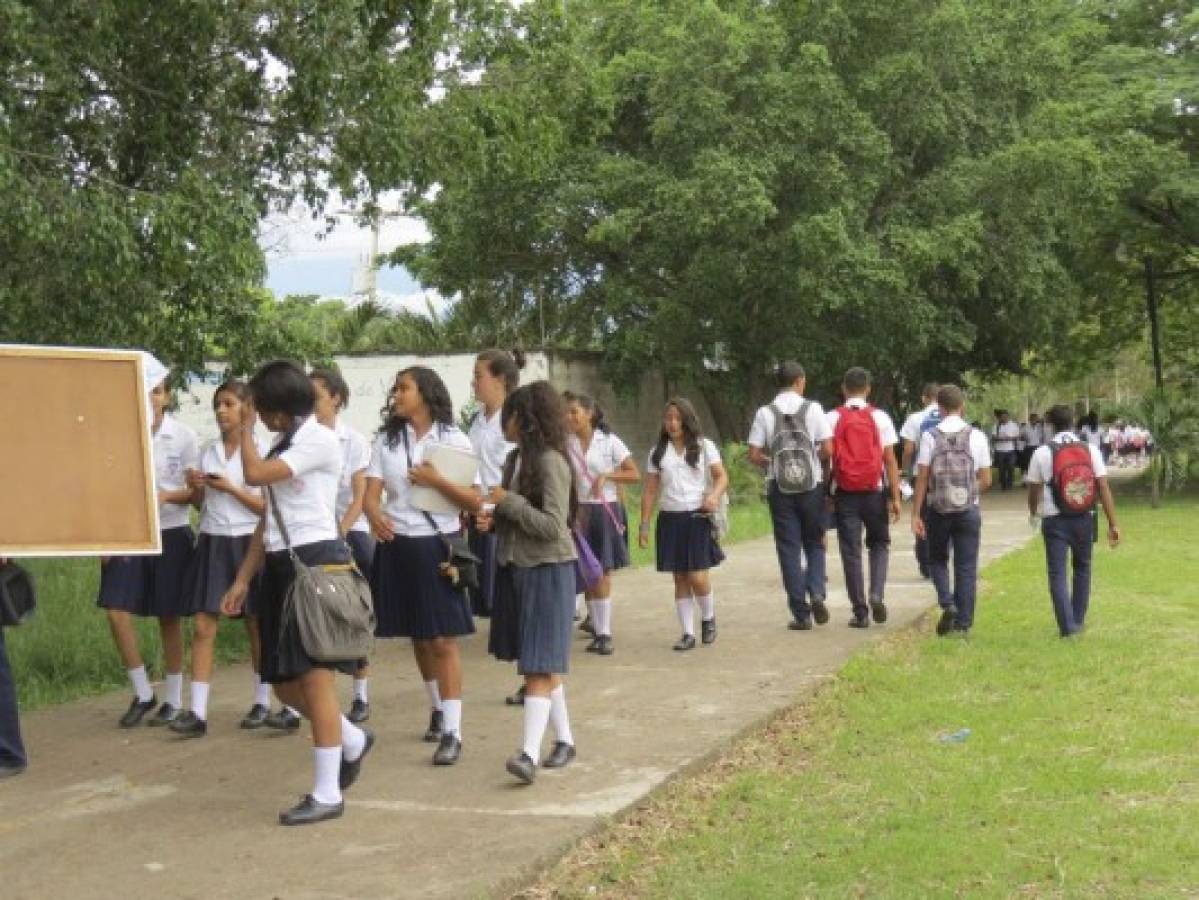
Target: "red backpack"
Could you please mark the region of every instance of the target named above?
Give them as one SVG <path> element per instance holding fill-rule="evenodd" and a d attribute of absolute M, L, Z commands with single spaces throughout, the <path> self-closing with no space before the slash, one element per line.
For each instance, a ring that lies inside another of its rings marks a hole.
<path fill-rule="evenodd" d="M 833 472 L 835 481 L 839 490 L 850 492 L 870 492 L 877 490 L 883 470 L 883 450 L 877 426 L 873 417 L 873 406 L 851 407 L 843 405 L 838 411 L 839 415 L 833 436 Z"/>
<path fill-rule="evenodd" d="M 1060 514 L 1070 516 L 1077 516 L 1090 513 L 1097 503 L 1098 485 L 1089 445 L 1086 441 L 1072 441 L 1063 443 L 1055 441 L 1051 443 L 1052 474 L 1050 484 L 1053 498 Z"/>

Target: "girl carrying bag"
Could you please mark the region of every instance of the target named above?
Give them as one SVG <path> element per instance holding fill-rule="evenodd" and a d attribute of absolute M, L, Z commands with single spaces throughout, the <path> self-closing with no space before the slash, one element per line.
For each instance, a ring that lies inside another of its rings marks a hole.
<path fill-rule="evenodd" d="M 353 562 L 313 566 L 305 565 L 294 551 L 288 532 L 279 513 L 272 490 L 268 485 L 267 491 L 269 504 L 277 526 L 288 550 L 295 574 L 284 601 L 281 635 L 294 616 L 305 652 L 316 662 L 334 662 L 368 658 L 373 647 L 376 620 L 368 581 Z"/>

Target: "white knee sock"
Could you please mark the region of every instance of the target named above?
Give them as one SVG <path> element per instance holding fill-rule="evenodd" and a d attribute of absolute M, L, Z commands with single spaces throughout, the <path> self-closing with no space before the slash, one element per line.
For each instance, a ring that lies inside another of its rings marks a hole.
<path fill-rule="evenodd" d="M 365 735 L 362 729 L 351 723 L 344 715 L 340 717 L 341 723 L 342 754 L 345 759 L 352 762 L 358 759 L 361 755 L 365 746 Z"/>
<path fill-rule="evenodd" d="M 354 694 L 354 698 L 364 703 L 368 702 L 368 678 L 355 678 L 353 682 Z"/>
<path fill-rule="evenodd" d="M 435 679 L 430 681 L 425 681 L 425 686 L 431 705 L 431 709 L 436 710 L 443 710 L 443 701 L 441 700 L 438 683 Z"/>
<path fill-rule="evenodd" d="M 209 692 L 210 687 L 209 683 L 193 681 L 191 685 L 191 710 L 198 719 L 206 721 Z"/>
<path fill-rule="evenodd" d="M 710 592 L 707 596 L 697 596 L 695 599 L 700 607 L 702 620 L 706 622 L 715 618 L 715 605 L 714 592 Z"/>
<path fill-rule="evenodd" d="M 254 679 L 255 684 L 254 697 L 254 704 L 269 707 L 270 703 L 270 685 L 262 681 L 259 675 L 255 672 Z"/>
<path fill-rule="evenodd" d="M 441 700 L 441 706 L 443 713 L 443 733 L 454 733 L 461 741 L 462 700 L 458 698 Z"/>
<path fill-rule="evenodd" d="M 608 598 L 598 598 L 591 601 L 593 622 L 597 636 L 611 636 L 612 600 Z"/>
<path fill-rule="evenodd" d="M 314 748 L 314 787 L 310 795 L 319 802 L 329 804 L 341 802 L 342 797 L 339 785 L 339 774 L 342 757 L 342 749 L 340 746 Z"/>
<path fill-rule="evenodd" d="M 695 604 L 693 598 L 689 596 L 684 598 L 675 598 L 677 615 L 684 634 L 694 636 L 694 614 Z"/>
<path fill-rule="evenodd" d="M 551 714 L 552 702 L 550 698 L 542 697 L 526 696 L 524 707 L 524 731 L 523 750 L 536 765 L 540 759 L 540 747 Z"/>
<path fill-rule="evenodd" d="M 569 720 L 565 696 L 564 685 L 558 685 L 550 694 L 551 707 L 550 712 L 550 718 L 557 740 L 573 746 L 574 742 Z"/>
<path fill-rule="evenodd" d="M 165 677 L 165 701 L 175 707 L 179 709 L 182 705 L 183 672 L 172 673 L 168 672 Z"/>
<path fill-rule="evenodd" d="M 136 668 L 127 670 L 127 674 L 139 701 L 143 703 L 147 702 L 153 698 L 154 693 L 143 665 Z"/>

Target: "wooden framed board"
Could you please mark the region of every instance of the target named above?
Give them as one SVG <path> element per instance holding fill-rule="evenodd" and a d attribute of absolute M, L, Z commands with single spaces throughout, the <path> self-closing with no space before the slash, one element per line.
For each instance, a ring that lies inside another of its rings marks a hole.
<path fill-rule="evenodd" d="M 148 403 L 144 381 L 145 356 L 139 351 L 62 348 L 0 344 L 0 556 L 68 556 L 149 554 L 161 552 Z"/>

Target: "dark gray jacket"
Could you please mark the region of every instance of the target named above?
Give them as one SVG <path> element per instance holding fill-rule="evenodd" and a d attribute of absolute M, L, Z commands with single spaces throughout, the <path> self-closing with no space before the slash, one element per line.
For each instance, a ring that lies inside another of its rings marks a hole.
<path fill-rule="evenodd" d="M 543 456 L 544 474 L 544 509 L 539 509 L 513 490 L 509 490 L 495 509 L 495 518 L 498 547 L 497 560 L 500 565 L 510 564 L 523 567 L 576 560 L 576 550 L 572 539 L 569 515 L 572 487 L 572 472 L 568 460 L 557 451 L 549 450 Z"/>

